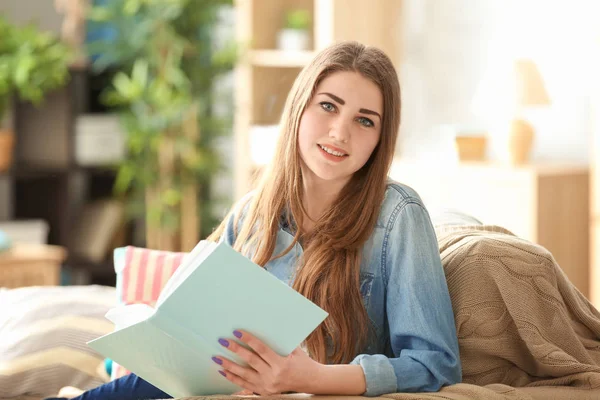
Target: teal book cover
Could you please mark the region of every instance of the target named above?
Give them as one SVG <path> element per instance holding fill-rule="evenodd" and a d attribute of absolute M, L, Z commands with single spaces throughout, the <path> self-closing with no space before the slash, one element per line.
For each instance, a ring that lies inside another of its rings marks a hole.
<path fill-rule="evenodd" d="M 219 374 L 219 366 L 210 359 L 214 356 L 225 356 L 245 366 L 243 361 L 217 343 L 219 338 L 235 339 L 232 334 L 235 329 L 242 329 L 254 334 L 282 356 L 289 355 L 328 316 L 326 312 L 225 243 L 200 242 L 186 258 L 164 287 L 155 308 L 139 304 L 120 307 L 109 312 L 106 317 L 116 324 L 115 331 L 92 341 L 88 345 L 105 356 L 112 359 L 137 375 L 175 398 L 184 397 L 234 393 L 243 389 L 231 383 Z"/>

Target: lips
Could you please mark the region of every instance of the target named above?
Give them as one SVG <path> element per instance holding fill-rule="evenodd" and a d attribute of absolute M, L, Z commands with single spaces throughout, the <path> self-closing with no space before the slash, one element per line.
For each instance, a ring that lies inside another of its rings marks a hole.
<path fill-rule="evenodd" d="M 345 150 L 332 145 L 324 144 L 326 145 L 320 144 L 317 145 L 323 150 L 326 151 L 325 147 L 326 148 L 329 150 L 342 154 L 343 155 L 335 155 L 340 157 L 347 156 L 349 155 L 347 151 Z"/>

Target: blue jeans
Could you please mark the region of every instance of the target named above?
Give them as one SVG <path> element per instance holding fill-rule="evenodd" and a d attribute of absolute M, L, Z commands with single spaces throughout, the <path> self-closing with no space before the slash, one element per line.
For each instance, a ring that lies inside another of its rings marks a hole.
<path fill-rule="evenodd" d="M 134 374 L 130 374 L 98 387 L 90 390 L 71 400 L 129 400 L 164 399 L 171 399 L 172 397 Z M 60 398 L 49 398 L 45 400 L 65 400 Z"/>

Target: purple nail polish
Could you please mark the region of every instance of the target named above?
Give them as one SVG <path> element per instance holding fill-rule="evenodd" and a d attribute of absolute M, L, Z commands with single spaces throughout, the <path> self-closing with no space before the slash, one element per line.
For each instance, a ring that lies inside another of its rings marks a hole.
<path fill-rule="evenodd" d="M 212 360 L 217 364 L 222 365 L 222 360 L 216 357 L 212 357 Z"/>
<path fill-rule="evenodd" d="M 225 347 L 229 347 L 229 342 L 227 340 L 223 339 L 219 339 L 218 341 L 221 345 Z"/>
<path fill-rule="evenodd" d="M 236 330 L 233 331 L 234 336 L 238 337 L 236 338 L 240 338 L 242 337 L 242 333 L 240 331 Z"/>
<path fill-rule="evenodd" d="M 218 372 L 223 376 L 225 377 L 226 376 L 225 372 L 224 372 L 220 370 Z"/>

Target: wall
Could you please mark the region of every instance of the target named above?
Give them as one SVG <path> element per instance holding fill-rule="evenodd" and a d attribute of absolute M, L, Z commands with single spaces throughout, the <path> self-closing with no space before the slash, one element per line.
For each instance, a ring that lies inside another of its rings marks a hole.
<path fill-rule="evenodd" d="M 452 146 L 452 128 L 456 126 L 476 128 L 485 127 L 485 122 L 473 111 L 472 102 L 480 81 L 490 68 L 513 57 L 527 56 L 536 62 L 545 81 L 552 103 L 550 107 L 529 112 L 527 116 L 536 127 L 537 137 L 532 156 L 534 160 L 589 161 L 590 125 L 589 108 L 590 89 L 587 83 L 592 75 L 589 59 L 590 42 L 600 30 L 595 19 L 600 9 L 600 2 L 581 0 L 565 0 L 550 2 L 539 0 L 511 0 L 507 1 L 485 0 L 406 0 L 404 14 L 404 52 L 401 73 L 403 92 L 403 108 L 402 137 L 399 150 L 402 156 L 413 159 L 445 159 Z M 493 161 L 504 158 L 505 134 L 494 131 L 489 156 Z"/>
<path fill-rule="evenodd" d="M 33 22 L 42 29 L 52 31 L 59 34 L 61 28 L 62 16 L 57 13 L 54 8 L 54 0 L 0 0 L 0 14 L 8 16 L 10 20 L 19 23 L 24 23 Z"/>

